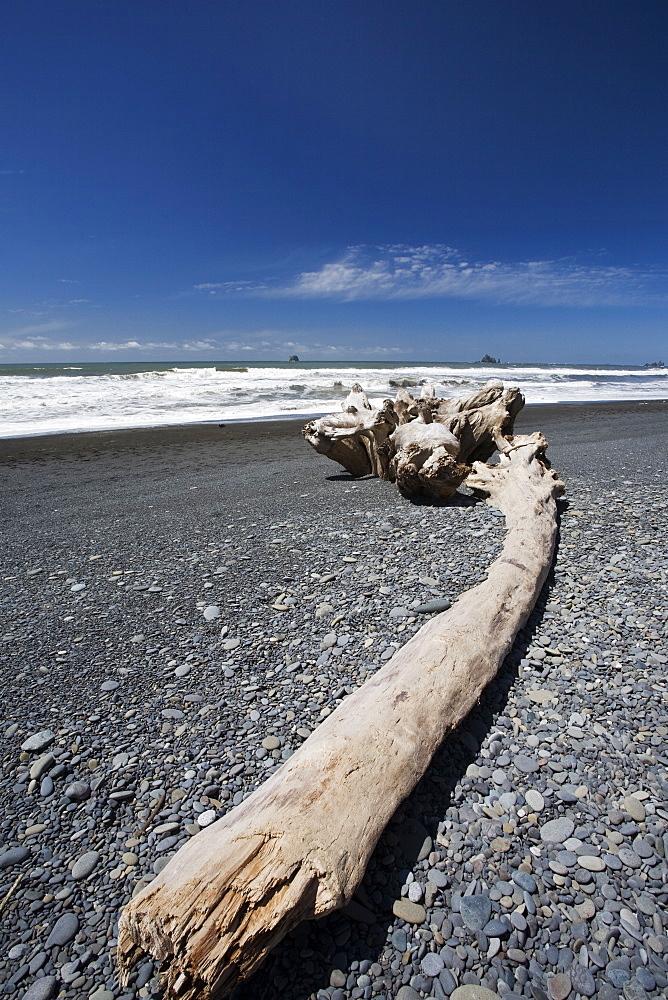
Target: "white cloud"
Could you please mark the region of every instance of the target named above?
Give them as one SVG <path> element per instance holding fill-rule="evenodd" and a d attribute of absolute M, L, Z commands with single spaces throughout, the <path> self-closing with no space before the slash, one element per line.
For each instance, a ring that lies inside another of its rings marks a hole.
<path fill-rule="evenodd" d="M 101 341 L 96 343 L 81 346 L 90 350 L 112 351 L 141 348 L 142 345 L 137 341 L 129 340 L 122 343 Z"/>
<path fill-rule="evenodd" d="M 177 360 L 187 353 L 196 357 L 203 354 L 209 358 L 215 357 L 214 351 L 221 359 L 240 355 L 251 360 L 271 359 L 286 360 L 289 354 L 297 353 L 301 358 L 332 359 L 390 358 L 396 355 L 410 354 L 410 348 L 358 343 L 345 345 L 325 343 L 306 334 L 301 340 L 287 339 L 286 331 L 264 329 L 255 331 L 222 330 L 207 338 L 177 341 L 141 341 L 129 338 L 122 341 L 75 342 L 55 339 L 36 333 L 31 336 L 4 338 L 4 346 L 0 346 L 1 351 L 39 352 L 42 357 L 47 352 L 76 352 L 80 355 L 88 351 L 99 356 L 118 354 L 135 357 L 163 355 Z"/>
<path fill-rule="evenodd" d="M 636 305 L 665 303 L 668 299 L 666 272 L 579 262 L 572 258 L 510 262 L 476 261 L 447 245 L 352 246 L 338 259 L 315 270 L 302 272 L 286 284 L 234 282 L 217 283 L 216 287 L 227 291 L 271 297 L 352 300 L 375 299 L 381 300 L 435 298 L 454 298 L 491 301 L 498 304 L 560 306 Z"/>

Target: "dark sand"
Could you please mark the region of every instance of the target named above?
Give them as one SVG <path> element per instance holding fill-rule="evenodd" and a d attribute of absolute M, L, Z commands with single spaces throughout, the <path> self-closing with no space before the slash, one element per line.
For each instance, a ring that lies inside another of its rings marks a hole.
<path fill-rule="evenodd" d="M 215 531 L 217 521 L 245 515 L 261 523 L 287 517 L 312 523 L 320 510 L 337 509 L 353 481 L 343 469 L 312 450 L 301 437 L 301 420 L 182 426 L 42 436 L 0 440 L 0 491 L 5 528 L 13 523 L 8 539 L 10 550 L 23 543 L 30 549 L 71 541 L 75 549 L 95 531 L 116 523 L 121 546 L 131 544 L 132 537 L 147 541 L 153 534 L 158 547 L 193 530 Z M 550 461 L 567 483 L 571 477 L 613 482 L 619 478 L 628 482 L 647 469 L 668 470 L 668 400 L 644 403 L 526 406 L 516 422 L 517 431 L 541 430 L 548 437 Z M 386 506 L 388 511 L 409 504 L 392 485 L 366 477 L 355 488 L 358 504 Z"/>
<path fill-rule="evenodd" d="M 30 510 L 39 515 L 39 533 L 49 529 L 42 515 L 52 516 L 52 529 L 59 532 L 61 518 L 75 506 L 77 522 L 86 508 L 93 519 L 107 512 L 133 519 L 150 496 L 168 502 L 171 515 L 190 510 L 203 518 L 219 516 L 221 502 L 250 505 L 256 514 L 275 518 L 288 500 L 291 515 L 313 517 L 314 502 L 333 502 L 332 477 L 349 479 L 342 469 L 314 452 L 304 441 L 300 433 L 304 420 L 284 421 L 242 422 L 223 425 L 199 424 L 127 430 L 62 434 L 0 440 L 0 487 L 4 496 L 4 515 L 25 518 Z M 668 401 L 527 406 L 518 417 L 516 431 L 541 430 L 548 438 L 550 460 L 563 477 L 584 475 L 590 468 L 613 479 L 623 470 L 627 479 L 630 466 L 636 475 L 646 462 L 663 468 L 668 460 Z M 197 502 L 187 495 L 192 485 L 204 490 Z M 388 490 L 387 483 L 375 487 Z"/>
<path fill-rule="evenodd" d="M 250 462 L 275 457 L 279 441 L 282 455 L 286 446 L 290 453 L 306 455 L 300 432 L 305 418 L 293 420 L 235 422 L 224 424 L 194 424 L 109 431 L 97 431 L 0 439 L 0 462 L 22 462 L 27 460 L 72 457 L 86 458 L 130 452 L 160 451 L 162 455 L 170 449 L 178 455 L 187 447 L 221 455 L 223 447 L 227 462 Z M 642 402 L 567 404 L 541 404 L 526 406 L 517 419 L 516 430 L 523 433 L 538 429 L 548 436 L 552 454 L 566 446 L 661 435 L 668 429 L 668 400 Z"/>
<path fill-rule="evenodd" d="M 319 505 L 340 503 L 342 491 L 351 480 L 344 470 L 311 449 L 301 437 L 301 420 L 196 425 L 41 436 L 0 440 L 0 486 L 4 516 L 25 539 L 66 537 L 68 532 L 87 534 L 95 525 L 110 518 L 123 521 L 129 533 L 151 529 L 152 522 L 164 538 L 171 531 L 180 535 L 182 518 L 192 527 L 191 517 L 199 519 L 206 528 L 231 509 L 259 518 L 275 519 L 280 516 L 316 518 Z M 550 461 L 563 477 L 586 475 L 588 469 L 612 479 L 639 473 L 648 461 L 663 469 L 668 461 L 668 401 L 528 406 L 517 419 L 517 431 L 541 430 L 548 437 Z M 389 505 L 406 503 L 391 485 L 369 479 L 360 481 L 360 488 L 370 501 L 381 492 Z"/>

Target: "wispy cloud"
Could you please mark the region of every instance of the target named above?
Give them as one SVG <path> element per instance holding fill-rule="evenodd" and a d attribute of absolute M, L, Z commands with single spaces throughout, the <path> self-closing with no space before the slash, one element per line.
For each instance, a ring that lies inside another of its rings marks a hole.
<path fill-rule="evenodd" d="M 71 325 L 67 322 L 58 320 L 52 320 L 43 323 L 27 325 L 10 331 L 5 335 L 11 339 L 21 337 L 39 335 L 65 329 Z"/>
<path fill-rule="evenodd" d="M 129 340 L 118 342 L 101 341 L 94 343 L 79 345 L 81 349 L 99 352 L 113 352 L 131 350 L 151 350 L 202 351 L 216 350 L 220 347 L 219 343 L 210 339 L 181 341 L 161 342 L 149 341 L 142 342 L 135 340 Z"/>
<path fill-rule="evenodd" d="M 598 260 L 589 263 L 571 258 L 509 262 L 490 260 L 474 260 L 457 249 L 444 245 L 409 246 L 398 244 L 386 246 L 350 246 L 340 258 L 311 271 L 304 271 L 285 283 L 220 282 L 194 287 L 218 289 L 225 292 L 287 298 L 353 300 L 373 299 L 379 300 L 437 298 L 453 298 L 491 301 L 498 304 L 556 306 L 644 305 L 668 302 L 668 273 L 637 268 L 606 266 Z"/>
<path fill-rule="evenodd" d="M 213 282 L 206 282 L 197 284 L 192 287 L 197 291 L 205 291 L 212 295 L 218 294 L 219 291 L 230 293 L 239 292 L 256 292 L 266 290 L 272 286 L 265 282 L 256 282 L 244 280 L 237 281 Z"/>

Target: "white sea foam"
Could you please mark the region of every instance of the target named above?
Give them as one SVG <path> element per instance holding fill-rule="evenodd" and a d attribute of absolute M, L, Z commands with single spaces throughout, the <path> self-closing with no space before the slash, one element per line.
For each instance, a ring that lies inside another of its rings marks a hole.
<path fill-rule="evenodd" d="M 550 366 L 462 365 L 298 365 L 290 366 L 252 365 L 246 370 L 221 370 L 211 366 L 178 367 L 139 371 L 140 366 L 116 365 L 23 367 L 20 374 L 12 374 L 9 365 L 0 372 L 0 437 L 10 437 L 39 434 L 265 418 L 285 418 L 336 411 L 353 383 L 360 382 L 374 402 L 395 395 L 397 384 L 405 381 L 419 393 L 420 384 L 433 383 L 439 396 L 454 396 L 470 392 L 492 377 L 520 387 L 529 403 L 668 399 L 668 370 Z"/>

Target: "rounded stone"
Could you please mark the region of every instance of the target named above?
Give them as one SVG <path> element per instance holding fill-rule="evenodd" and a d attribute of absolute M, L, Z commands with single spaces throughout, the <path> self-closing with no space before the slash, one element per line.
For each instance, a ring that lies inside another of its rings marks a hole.
<path fill-rule="evenodd" d="M 262 747 L 267 750 L 270 751 L 280 748 L 281 742 L 279 738 L 275 735 L 271 735 L 266 737 L 262 741 Z"/>
<path fill-rule="evenodd" d="M 64 913 L 56 922 L 47 939 L 45 947 L 48 949 L 55 946 L 63 946 L 73 939 L 78 932 L 79 928 L 79 921 L 77 916 L 73 913 Z"/>
<path fill-rule="evenodd" d="M 510 931 L 510 928 L 507 923 L 497 918 L 493 918 L 486 923 L 482 930 L 485 935 L 489 937 L 499 937 L 507 935 Z"/>
<path fill-rule="evenodd" d="M 56 738 L 55 734 L 51 730 L 47 729 L 34 734 L 25 740 L 21 746 L 21 750 L 25 752 L 39 752 L 45 749 L 53 743 Z"/>
<path fill-rule="evenodd" d="M 516 870 L 512 876 L 512 881 L 523 890 L 530 893 L 535 893 L 537 888 L 535 878 L 529 873 L 522 870 Z"/>
<path fill-rule="evenodd" d="M 211 605 L 206 607 L 203 611 L 203 615 L 204 619 L 208 621 L 212 621 L 218 619 L 221 615 L 221 611 L 219 606 Z"/>
<path fill-rule="evenodd" d="M 76 781 L 70 784 L 65 790 L 65 796 L 76 802 L 81 802 L 87 800 L 90 796 L 91 791 L 90 787 L 86 782 Z"/>
<path fill-rule="evenodd" d="M 439 598 L 417 605 L 413 610 L 420 614 L 438 613 L 442 611 L 447 610 L 451 607 L 451 601 L 444 598 Z"/>
<path fill-rule="evenodd" d="M 496 837 L 490 843 L 490 849 L 496 853 L 505 853 L 511 848 L 511 842 L 508 838 Z"/>
<path fill-rule="evenodd" d="M 21 863 L 31 856 L 30 849 L 23 847 L 11 848 L 0 856 L 0 870 L 4 870 Z"/>
<path fill-rule="evenodd" d="M 30 769 L 30 779 L 38 780 L 56 763 L 53 754 L 49 753 L 39 758 L 32 765 Z"/>
<path fill-rule="evenodd" d="M 632 850 L 625 848 L 620 848 L 617 855 L 620 862 L 625 866 L 634 869 L 640 868 L 642 864 L 642 859 Z"/>
<path fill-rule="evenodd" d="M 208 826 L 215 821 L 216 817 L 216 811 L 213 809 L 209 809 L 204 811 L 198 815 L 197 820 L 197 825 L 203 828 Z"/>
<path fill-rule="evenodd" d="M 499 1000 L 499 994 L 485 987 L 477 985 L 463 985 L 458 987 L 452 992 L 450 1000 Z"/>
<path fill-rule="evenodd" d="M 605 862 L 603 858 L 596 856 L 584 855 L 577 858 L 579 866 L 589 872 L 602 872 L 605 868 Z"/>
<path fill-rule="evenodd" d="M 563 843 L 571 837 L 575 828 L 573 821 L 565 817 L 561 817 L 544 823 L 540 830 L 540 835 L 543 842 L 550 843 Z"/>
<path fill-rule="evenodd" d="M 571 991 L 571 982 L 570 975 L 566 972 L 550 976 L 547 980 L 548 993 L 551 1000 L 566 1000 Z"/>
<path fill-rule="evenodd" d="M 622 800 L 621 804 L 621 808 L 625 811 L 637 822 L 643 822 L 646 816 L 646 811 L 642 802 L 638 799 L 632 796 L 630 796 Z"/>
<path fill-rule="evenodd" d="M 545 804 L 544 799 L 541 793 L 534 789 L 529 789 L 525 794 L 525 802 L 534 813 L 538 813 L 542 811 Z"/>
<path fill-rule="evenodd" d="M 607 980 L 616 988 L 621 989 L 626 982 L 631 978 L 631 974 L 629 970 L 622 966 L 615 960 L 607 965 L 605 972 Z"/>
<path fill-rule="evenodd" d="M 409 985 L 402 985 L 396 995 L 397 1000 L 421 1000 L 420 994 Z"/>
<path fill-rule="evenodd" d="M 414 881 L 408 887 L 408 899 L 412 902 L 417 903 L 421 903 L 424 893 L 423 887 L 420 882 Z"/>
<path fill-rule="evenodd" d="M 636 977 L 641 986 L 646 990 L 651 991 L 656 988 L 656 979 L 650 970 L 643 966 L 641 966 L 636 971 Z"/>
<path fill-rule="evenodd" d="M 71 870 L 71 875 L 74 880 L 81 880 L 87 878 L 92 872 L 100 860 L 100 853 L 96 851 L 90 851 L 78 858 Z"/>
<path fill-rule="evenodd" d="M 395 916 L 409 923 L 418 924 L 423 923 L 426 918 L 426 910 L 421 904 L 413 902 L 405 898 L 395 900 L 393 907 L 393 912 Z"/>
<path fill-rule="evenodd" d="M 56 977 L 52 976 L 45 976 L 45 977 L 35 980 L 24 994 L 22 1000 L 50 1000 L 55 995 L 58 985 L 58 981 Z"/>
<path fill-rule="evenodd" d="M 622 991 L 624 1000 L 646 1000 L 647 996 L 647 992 L 637 979 L 632 979 L 625 983 Z"/>
<path fill-rule="evenodd" d="M 439 954 L 428 952 L 423 958 L 421 962 L 421 970 L 428 977 L 433 978 L 439 975 L 445 967 L 445 963 L 443 959 Z"/>
<path fill-rule="evenodd" d="M 583 966 L 576 963 L 571 967 L 571 981 L 573 989 L 585 997 L 592 997 L 596 991 L 596 985 L 592 973 Z"/>
<path fill-rule="evenodd" d="M 514 758 L 515 767 L 522 773 L 528 774 L 536 772 L 539 768 L 539 764 L 534 760 L 523 754 L 517 754 Z"/>

